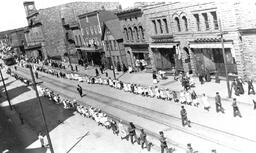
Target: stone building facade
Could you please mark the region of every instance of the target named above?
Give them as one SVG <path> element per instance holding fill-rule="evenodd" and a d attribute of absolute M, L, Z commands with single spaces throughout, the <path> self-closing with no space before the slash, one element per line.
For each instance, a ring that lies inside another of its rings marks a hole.
<path fill-rule="evenodd" d="M 32 40 L 36 37 L 38 41 L 36 43 L 31 50 L 41 54 L 43 59 L 48 58 L 55 57 L 59 57 L 63 58 L 65 54 L 71 55 L 71 58 L 76 55 L 76 51 L 75 39 L 73 34 L 72 25 L 78 23 L 78 18 L 77 16 L 87 12 L 92 12 L 90 11 L 101 9 L 103 5 L 105 9 L 115 9 L 119 7 L 119 3 L 115 2 L 74 2 L 56 6 L 37 10 L 33 1 L 28 2 L 24 2 L 25 11 L 27 12 L 27 19 L 29 23 L 32 18 L 34 18 L 35 22 L 33 22 L 32 27 L 28 27 L 28 33 L 33 33 L 30 35 L 34 35 L 31 40 Z M 42 41 L 40 40 L 42 36 Z M 31 9 L 31 11 L 28 10 Z"/>
<path fill-rule="evenodd" d="M 242 77 L 250 71 L 249 67 L 252 68 L 249 63 L 248 57 L 245 56 L 249 50 L 248 46 L 250 46 L 252 52 L 253 41 L 256 35 L 249 34 L 241 35 L 240 29 L 246 30 L 244 29 L 255 29 L 255 21 L 253 16 L 255 8 L 255 4 L 250 4 L 230 2 L 202 2 L 198 3 L 190 2 L 171 2 L 169 3 L 160 3 L 152 5 L 147 5 L 142 8 L 145 16 L 148 33 L 147 37 L 148 37 L 150 44 L 150 55 L 154 69 L 170 69 L 174 68 L 196 74 L 200 73 L 206 70 L 213 72 L 217 72 L 221 75 L 225 75 L 224 61 L 222 52 L 221 33 L 223 34 L 225 53 L 227 61 L 227 68 L 229 73 L 236 73 Z M 244 41 L 240 40 L 244 37 Z M 250 54 L 249 58 L 253 58 Z M 249 14 L 252 17 L 248 17 Z"/>
<path fill-rule="evenodd" d="M 102 29 L 103 23 L 109 20 L 115 19 L 117 18 L 115 14 L 114 15 L 114 10 L 110 11 L 111 10 L 105 10 L 105 8 L 101 8 L 103 9 L 93 11 L 86 13 L 82 14 L 78 16 L 81 30 L 82 32 L 82 38 L 84 42 L 80 48 L 82 55 L 81 55 L 84 59 L 85 63 L 96 65 L 101 65 L 104 57 L 104 54 L 103 45 L 101 41 L 102 33 Z"/>
<path fill-rule="evenodd" d="M 142 60 L 145 61 L 146 65 L 148 66 L 152 65 L 149 57 L 148 44 L 147 40 L 145 36 L 147 32 L 145 27 L 146 27 L 142 9 L 140 8 L 132 8 L 134 9 L 129 9 L 118 12 L 117 15 L 121 25 L 121 29 L 123 34 L 125 51 L 126 53 L 128 65 L 134 67 L 132 68 L 139 67 L 139 66 L 138 62 Z"/>
<path fill-rule="evenodd" d="M 124 65 L 127 69 L 127 61 L 126 54 L 123 43 L 123 36 L 119 20 L 117 19 L 112 19 L 114 20 L 109 20 L 105 22 L 104 22 L 102 30 L 102 39 L 101 39 L 103 42 L 105 54 L 106 59 L 105 64 L 106 67 L 111 68 L 112 65 L 120 71 L 120 70 L 124 69 Z"/>

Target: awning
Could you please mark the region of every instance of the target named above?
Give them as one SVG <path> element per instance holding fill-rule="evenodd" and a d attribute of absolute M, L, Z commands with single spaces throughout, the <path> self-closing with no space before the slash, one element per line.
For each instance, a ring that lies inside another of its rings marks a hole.
<path fill-rule="evenodd" d="M 190 41 L 190 48 L 222 48 L 222 44 L 220 42 L 212 43 L 191 43 Z M 232 48 L 233 46 L 232 42 L 225 42 L 224 44 L 224 48 Z"/>
<path fill-rule="evenodd" d="M 163 44 L 165 43 L 160 43 L 158 44 L 150 44 L 150 48 L 172 48 L 178 44 L 179 43 L 169 43 Z"/>
<path fill-rule="evenodd" d="M 96 48 L 84 47 L 79 47 L 81 48 L 77 48 L 75 49 L 80 49 L 83 53 L 83 51 L 86 52 L 104 52 L 102 48 L 94 49 Z"/>

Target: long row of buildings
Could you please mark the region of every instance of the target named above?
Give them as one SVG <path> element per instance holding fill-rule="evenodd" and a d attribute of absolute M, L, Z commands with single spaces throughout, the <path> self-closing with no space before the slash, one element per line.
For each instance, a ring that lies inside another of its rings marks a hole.
<path fill-rule="evenodd" d="M 143 61 L 147 68 L 155 70 L 174 70 L 174 69 L 197 74 L 207 69 L 212 72 L 217 71 L 221 75 L 225 75 L 224 56 L 226 60 L 228 72 L 237 74 L 242 77 L 247 76 L 256 77 L 256 71 L 255 63 L 256 59 L 256 54 L 254 50 L 256 46 L 256 6 L 255 2 L 182 2 L 138 3 L 134 8 L 122 10 L 118 3 L 82 2 L 70 3 L 49 8 L 36 10 L 34 2 L 24 2 L 28 25 L 24 30 L 26 40 L 24 48 L 26 56 L 31 57 L 61 59 L 70 57 L 71 62 L 83 62 L 87 63 L 111 65 L 111 63 L 135 67 L 138 66 L 138 61 Z M 222 47 L 225 49 L 225 55 L 223 55 Z"/>

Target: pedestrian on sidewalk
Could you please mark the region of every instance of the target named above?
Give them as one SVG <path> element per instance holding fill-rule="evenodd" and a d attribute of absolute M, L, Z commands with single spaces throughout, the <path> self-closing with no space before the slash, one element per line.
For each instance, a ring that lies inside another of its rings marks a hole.
<path fill-rule="evenodd" d="M 254 80 L 250 79 L 247 81 L 248 85 L 248 95 L 252 94 L 255 95 L 255 91 L 253 85 L 253 81 Z"/>
<path fill-rule="evenodd" d="M 40 78 L 38 76 L 38 72 L 36 70 L 35 73 L 36 79 Z"/>
<path fill-rule="evenodd" d="M 22 126 L 24 124 L 24 120 L 21 113 L 19 113 L 19 118 Z"/>
<path fill-rule="evenodd" d="M 133 122 L 130 122 L 129 124 L 128 131 L 128 135 L 125 137 L 129 136 L 127 137 L 130 137 L 131 143 L 133 144 L 138 141 L 135 129 L 136 129 L 135 124 L 134 126 Z"/>
<path fill-rule="evenodd" d="M 44 137 L 43 137 L 41 132 L 39 132 L 38 138 L 41 144 L 41 147 L 45 147 L 44 141 Z"/>
<path fill-rule="evenodd" d="M 82 87 L 78 84 L 77 86 L 77 90 L 79 93 L 80 97 L 83 97 L 82 91 Z"/>
<path fill-rule="evenodd" d="M 242 116 L 239 110 L 236 99 L 237 98 L 233 98 L 233 102 L 232 105 L 233 109 L 233 113 L 234 117 L 239 116 L 241 119 Z"/>
<path fill-rule="evenodd" d="M 189 126 L 187 127 L 191 127 L 190 122 L 192 121 L 188 120 L 187 115 L 186 108 L 185 110 L 184 106 L 181 106 L 181 111 L 180 112 L 181 116 L 182 124 L 183 127 L 187 125 Z"/>
<path fill-rule="evenodd" d="M 97 68 L 95 70 L 96 77 L 99 76 L 99 72 Z"/>
<path fill-rule="evenodd" d="M 161 153 L 165 153 L 164 152 L 165 149 L 167 152 L 168 147 L 166 139 L 166 137 L 164 137 L 164 135 L 163 131 L 161 131 L 159 132 L 160 136 L 159 142 L 160 140 Z"/>
<path fill-rule="evenodd" d="M 237 86 L 239 90 L 239 94 L 244 94 L 244 90 L 243 86 L 244 82 L 243 82 L 241 77 L 239 76 L 237 80 Z"/>
<path fill-rule="evenodd" d="M 17 66 L 15 64 L 14 68 L 17 72 Z"/>
<path fill-rule="evenodd" d="M 208 100 L 208 98 L 203 92 L 202 98 L 201 98 L 204 106 L 204 110 L 205 110 L 209 111 L 210 107 L 210 104 Z"/>
<path fill-rule="evenodd" d="M 217 114 L 219 111 L 223 113 L 224 113 L 224 108 L 222 106 L 221 99 L 221 95 L 220 97 L 219 92 L 216 92 L 215 101 L 216 106 L 216 110 Z"/>

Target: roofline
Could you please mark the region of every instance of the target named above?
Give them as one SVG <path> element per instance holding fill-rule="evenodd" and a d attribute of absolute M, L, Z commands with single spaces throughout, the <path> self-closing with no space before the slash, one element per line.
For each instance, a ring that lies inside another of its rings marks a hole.
<path fill-rule="evenodd" d="M 89 12 L 82 14 L 78 15 L 79 20 L 80 19 L 85 17 L 88 16 L 96 14 L 104 10 L 96 10 L 94 11 Z"/>

